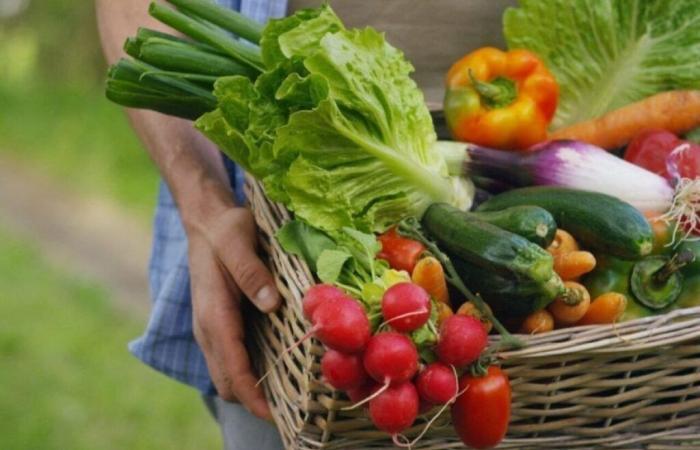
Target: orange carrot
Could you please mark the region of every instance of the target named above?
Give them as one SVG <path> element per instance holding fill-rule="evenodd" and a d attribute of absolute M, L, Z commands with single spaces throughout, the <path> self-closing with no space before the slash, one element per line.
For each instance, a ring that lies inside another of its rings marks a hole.
<path fill-rule="evenodd" d="M 438 314 L 437 321 L 438 326 L 442 324 L 442 322 L 454 314 L 452 308 L 446 303 L 440 302 L 436 302 L 435 305 L 436 305 Z"/>
<path fill-rule="evenodd" d="M 554 256 L 554 271 L 560 276 L 562 280 L 567 281 L 574 280 L 583 275 L 593 270 L 596 265 L 596 259 L 592 253 L 585 251 L 574 251 L 566 253 L 561 253 Z"/>
<path fill-rule="evenodd" d="M 427 291 L 430 296 L 439 302 L 449 303 L 449 298 L 445 276 L 443 268 L 439 261 L 430 255 L 419 260 L 412 272 L 412 281 Z"/>
<path fill-rule="evenodd" d="M 678 134 L 682 134 L 700 125 L 700 91 L 695 90 L 689 91 L 679 90 L 660 93 L 612 111 L 598 118 L 572 125 L 555 131 L 549 135 L 549 139 L 571 139 L 583 141 L 607 149 L 612 149 L 624 146 L 640 131 L 646 129 L 663 129 Z"/>
<path fill-rule="evenodd" d="M 554 321 L 553 317 L 545 308 L 534 312 L 527 316 L 521 326 L 521 332 L 528 334 L 537 334 L 552 331 L 554 327 Z"/>
<path fill-rule="evenodd" d="M 562 229 L 557 229 L 554 239 L 550 245 L 547 249 L 548 252 L 554 256 L 558 255 L 556 254 L 567 253 L 580 250 L 578 244 L 572 235 L 566 231 Z"/>
<path fill-rule="evenodd" d="M 580 284 L 572 281 L 568 281 L 564 283 L 566 290 L 565 295 L 554 300 L 547 308 L 554 318 L 556 323 L 564 325 L 570 325 L 575 323 L 581 319 L 587 311 L 590 305 L 590 296 L 586 288 Z"/>
<path fill-rule="evenodd" d="M 654 238 L 654 252 L 661 252 L 664 248 L 672 239 L 672 232 L 673 228 L 670 223 L 663 219 L 661 215 L 657 212 L 643 212 L 652 229 Z"/>
<path fill-rule="evenodd" d="M 599 296 L 592 301 L 586 313 L 581 320 L 576 323 L 579 325 L 604 324 L 610 324 L 616 322 L 621 317 L 625 310 L 627 305 L 627 300 L 626 296 L 620 293 L 613 292 L 609 292 Z"/>
<path fill-rule="evenodd" d="M 485 328 L 487 333 L 489 333 L 493 326 L 492 322 L 483 314 L 480 311 L 472 302 L 466 301 L 459 307 L 456 313 L 458 315 L 472 316 L 481 321 Z M 484 306 L 488 309 L 490 313 L 490 307 L 487 305 Z"/>

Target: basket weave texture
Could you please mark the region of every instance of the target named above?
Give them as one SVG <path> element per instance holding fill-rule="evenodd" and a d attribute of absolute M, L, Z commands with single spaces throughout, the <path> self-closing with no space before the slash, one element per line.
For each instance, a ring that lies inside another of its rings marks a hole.
<path fill-rule="evenodd" d="M 521 336 L 528 344 L 524 349 L 503 354 L 502 366 L 509 375 L 513 392 L 512 415 L 508 435 L 498 449 L 700 449 L 700 306 L 610 326 L 589 326 L 562 329 L 536 336 Z M 303 336 L 309 328 L 301 312 L 301 301 L 304 291 L 315 282 L 305 262 L 284 252 L 273 236 L 280 226 L 292 217 L 283 206 L 269 201 L 257 181 L 247 178 L 248 197 L 261 233 L 261 240 L 285 303 L 278 312 L 254 323 L 254 334 L 257 351 L 253 358 L 260 373 L 272 369 L 264 384 L 276 424 L 288 449 L 360 449 L 393 448 L 389 437 L 375 428 L 362 408 L 350 411 L 339 410 L 350 403 L 343 394 L 328 387 L 321 380 L 319 361 L 324 349 L 312 338 L 283 356 L 280 364 L 274 365 L 281 352 Z M 448 413 L 444 413 L 414 449 L 464 448 L 451 427 Z M 435 410 L 419 418 L 406 436 L 418 435 Z"/>

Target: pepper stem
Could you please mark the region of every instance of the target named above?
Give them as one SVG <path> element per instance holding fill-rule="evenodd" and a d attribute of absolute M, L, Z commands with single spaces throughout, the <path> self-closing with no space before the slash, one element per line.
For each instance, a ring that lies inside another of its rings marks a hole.
<path fill-rule="evenodd" d="M 486 105 L 491 108 L 500 108 L 510 105 L 517 98 L 517 89 L 515 83 L 510 79 L 503 77 L 497 77 L 490 82 L 485 82 L 477 79 L 470 68 L 469 75 L 472 85 Z"/>
<path fill-rule="evenodd" d="M 676 272 L 686 265 L 694 261 L 695 257 L 694 253 L 689 250 L 683 250 L 674 255 L 671 259 L 657 270 L 652 277 L 655 284 L 665 284 L 671 276 Z"/>

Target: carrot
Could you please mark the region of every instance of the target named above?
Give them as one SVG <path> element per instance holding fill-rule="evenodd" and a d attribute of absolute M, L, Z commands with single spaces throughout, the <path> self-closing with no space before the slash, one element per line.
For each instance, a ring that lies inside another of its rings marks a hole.
<path fill-rule="evenodd" d="M 492 322 L 483 314 L 479 310 L 472 302 L 466 301 L 459 307 L 456 313 L 457 315 L 461 315 L 470 316 L 474 317 L 481 321 L 485 328 L 487 333 L 491 331 L 493 326 Z M 484 306 L 488 309 L 490 313 L 490 307 L 487 305 Z"/>
<path fill-rule="evenodd" d="M 554 271 L 565 281 L 574 280 L 583 275 L 593 270 L 596 265 L 596 259 L 592 253 L 585 251 L 574 251 L 566 253 L 561 253 L 554 256 Z"/>
<path fill-rule="evenodd" d="M 627 305 L 627 300 L 626 296 L 620 293 L 613 292 L 609 292 L 601 295 L 592 301 L 586 313 L 581 320 L 576 323 L 579 325 L 604 324 L 611 324 L 617 321 L 621 317 L 625 310 Z"/>
<path fill-rule="evenodd" d="M 558 255 L 556 254 L 567 253 L 580 250 L 578 244 L 572 235 L 566 231 L 561 229 L 557 229 L 554 239 L 550 245 L 547 249 L 548 252 L 554 256 Z"/>
<path fill-rule="evenodd" d="M 438 326 L 442 324 L 444 320 L 445 320 L 455 314 L 454 313 L 451 307 L 447 303 L 439 302 L 435 303 L 438 315 L 437 320 Z"/>
<path fill-rule="evenodd" d="M 639 101 L 609 112 L 598 118 L 572 125 L 555 131 L 549 135 L 549 139 L 571 139 L 583 141 L 603 148 L 610 149 L 618 148 L 625 145 L 640 131 L 646 129 L 663 129 L 678 134 L 682 134 L 700 125 L 700 91 L 694 90 L 680 90 L 660 93 Z"/>
<path fill-rule="evenodd" d="M 656 212 L 643 212 L 652 229 L 654 238 L 654 252 L 661 252 L 667 244 L 672 241 L 672 232 L 673 228 L 670 223 L 663 219 L 663 216 Z"/>
<path fill-rule="evenodd" d="M 521 326 L 521 332 L 528 334 L 537 334 L 547 332 L 553 330 L 554 326 L 554 321 L 553 317 L 545 308 L 534 312 L 527 316 Z"/>
<path fill-rule="evenodd" d="M 581 319 L 587 311 L 590 305 L 590 296 L 586 288 L 580 284 L 572 281 L 568 281 L 564 283 L 566 290 L 566 294 L 554 300 L 547 308 L 554 318 L 556 323 L 564 325 L 570 325 L 575 323 Z"/>
<path fill-rule="evenodd" d="M 427 291 L 430 296 L 439 302 L 445 303 L 449 303 L 449 296 L 443 267 L 437 259 L 431 256 L 427 256 L 419 260 L 415 266 L 412 273 L 412 281 Z"/>

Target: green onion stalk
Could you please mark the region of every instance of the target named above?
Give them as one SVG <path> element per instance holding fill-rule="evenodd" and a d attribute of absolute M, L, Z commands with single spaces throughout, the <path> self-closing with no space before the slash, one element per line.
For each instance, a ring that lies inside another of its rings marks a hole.
<path fill-rule="evenodd" d="M 128 107 L 154 110 L 166 114 L 193 120 L 216 108 L 217 102 L 212 92 L 215 81 L 220 77 L 238 75 L 254 79 L 260 74 L 264 67 L 259 45 L 264 26 L 236 12 L 205 0 L 167 0 L 176 8 L 171 8 L 159 3 L 151 3 L 149 10 L 150 15 L 180 33 L 183 37 L 145 28 L 139 28 L 135 36 L 128 38 L 124 44 L 124 49 L 129 58 L 122 59 L 109 68 L 105 94 L 111 101 Z"/>

